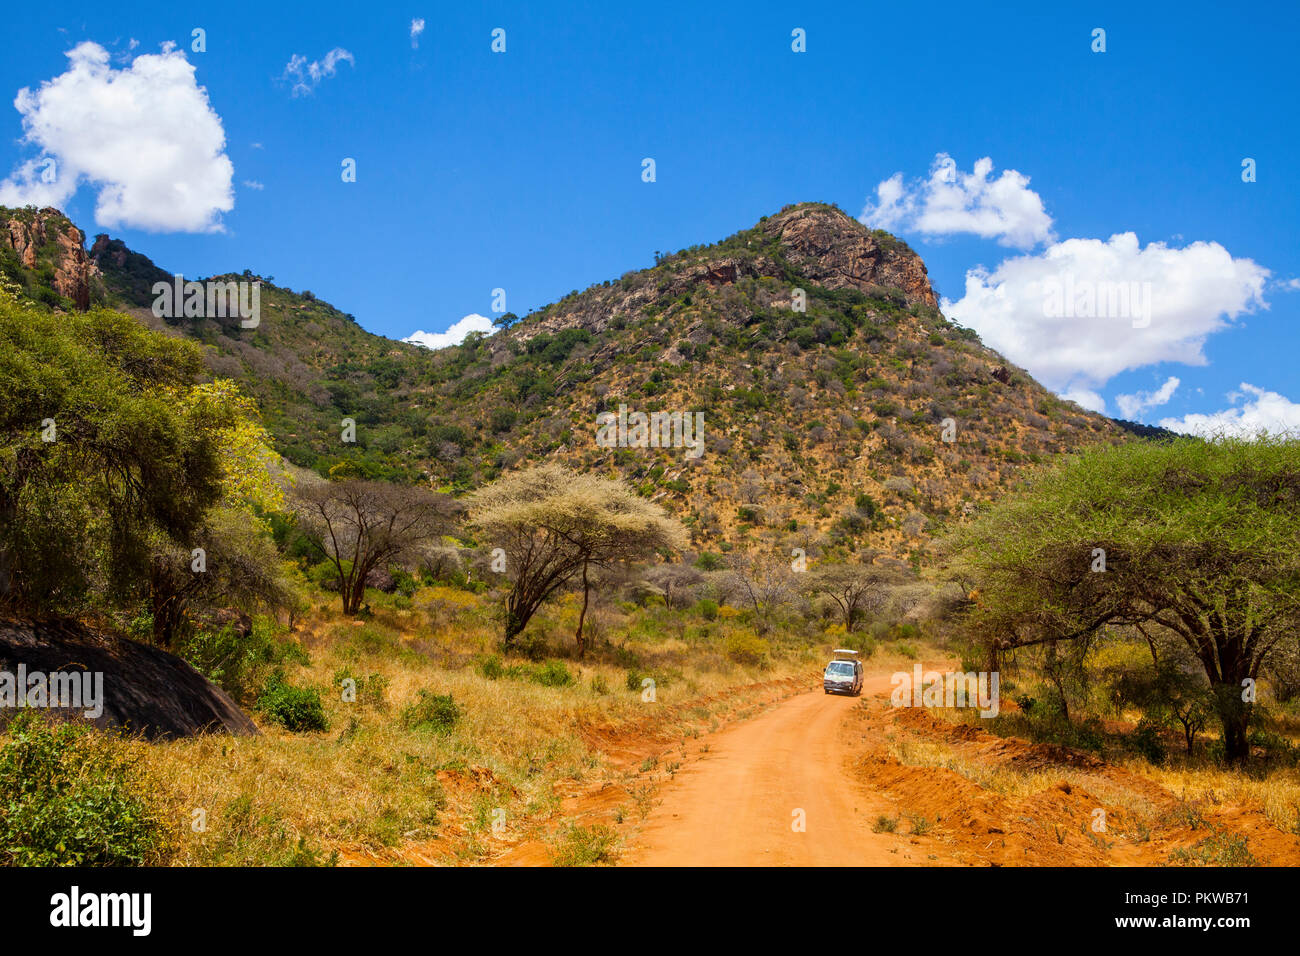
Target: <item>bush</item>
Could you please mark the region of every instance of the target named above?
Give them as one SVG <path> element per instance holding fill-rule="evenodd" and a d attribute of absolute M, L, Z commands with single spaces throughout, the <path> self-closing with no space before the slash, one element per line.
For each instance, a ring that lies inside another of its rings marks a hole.
<path fill-rule="evenodd" d="M 187 635 L 176 647 L 177 654 L 237 700 L 245 700 L 259 685 L 269 667 L 291 662 L 306 665 L 311 661 L 304 649 L 295 640 L 277 638 L 271 619 L 257 616 L 253 622 L 252 631 L 246 636 L 230 625 L 217 630 L 201 630 Z"/>
<path fill-rule="evenodd" d="M 257 700 L 257 710 L 270 720 L 293 732 L 310 731 L 325 731 L 328 726 L 319 691 L 314 688 L 300 688 L 287 683 L 281 670 L 277 667 L 267 679 Z"/>
<path fill-rule="evenodd" d="M 70 723 L 55 724 L 30 711 L 17 715 L 8 726 L 8 739 L 0 752 L 0 866 L 128 866 L 159 862 L 166 838 L 161 814 L 152 806 L 132 756 L 89 727 Z"/>
<path fill-rule="evenodd" d="M 768 643 L 751 632 L 742 631 L 731 634 L 727 637 L 724 648 L 726 657 L 735 663 L 745 666 L 760 666 L 765 662 L 768 651 Z"/>
<path fill-rule="evenodd" d="M 715 601 L 708 599 L 701 599 L 696 606 L 696 610 L 706 621 L 715 621 L 719 615 L 719 606 Z"/>
<path fill-rule="evenodd" d="M 338 572 L 333 562 L 329 560 L 322 560 L 309 568 L 306 574 L 307 579 L 323 590 L 337 593 L 339 589 L 339 579 Z M 350 573 L 351 561 L 343 560 L 344 574 Z"/>
<path fill-rule="evenodd" d="M 350 679 L 355 682 L 355 703 L 368 704 L 381 708 L 385 706 L 389 680 L 385 675 L 377 673 L 366 675 L 360 675 L 353 672 L 350 667 L 345 666 L 334 673 L 332 683 L 342 696 L 344 681 Z"/>
<path fill-rule="evenodd" d="M 612 863 L 615 858 L 616 833 L 609 827 L 597 823 L 588 828 L 573 823 L 563 834 L 553 856 L 554 865 L 563 867 L 576 866 L 589 866 L 604 863 Z"/>
<path fill-rule="evenodd" d="M 546 656 L 548 649 L 545 637 L 535 631 L 527 631 L 515 637 L 514 648 L 530 660 L 536 662 L 540 661 Z"/>
<path fill-rule="evenodd" d="M 410 730 L 431 730 L 438 733 L 448 733 L 461 718 L 461 711 L 450 694 L 439 695 L 423 689 L 418 692 L 417 700 L 402 712 L 403 724 Z"/>
<path fill-rule="evenodd" d="M 479 672 L 485 679 L 492 680 L 497 680 L 506 675 L 506 669 L 499 655 L 492 654 L 482 658 L 478 663 L 478 668 Z"/>
<path fill-rule="evenodd" d="M 575 683 L 575 679 L 564 663 L 559 660 L 551 659 L 533 670 L 531 677 L 536 682 L 544 686 L 553 687 L 562 687 L 571 685 Z"/>
<path fill-rule="evenodd" d="M 1166 750 L 1159 736 L 1160 724 L 1144 715 L 1139 722 L 1135 731 L 1129 736 L 1128 743 L 1137 752 L 1143 756 L 1150 762 L 1157 765 L 1162 764 L 1166 757 Z"/>

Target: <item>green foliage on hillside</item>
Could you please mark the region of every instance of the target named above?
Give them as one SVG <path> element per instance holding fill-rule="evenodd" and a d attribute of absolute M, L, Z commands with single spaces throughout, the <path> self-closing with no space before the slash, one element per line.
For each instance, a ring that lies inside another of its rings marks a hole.
<path fill-rule="evenodd" d="M 149 325 L 200 342 L 208 375 L 235 379 L 257 402 L 278 451 L 294 463 L 326 475 L 428 483 L 454 492 L 468 491 L 527 461 L 554 458 L 574 467 L 611 469 L 647 494 L 666 494 L 704 545 L 775 537 L 779 528 L 835 533 L 836 546 L 910 548 L 903 524 L 922 510 L 931 530 L 963 504 L 1010 482 L 1021 465 L 1094 440 L 1117 440 L 1118 432 L 1106 420 L 1059 401 L 926 303 L 888 286 L 828 288 L 800 271 L 772 224 L 790 212 L 819 211 L 852 242 L 866 236 L 890 256 L 912 256 L 906 244 L 883 233 L 871 233 L 825 203 L 787 209 L 716 243 L 656 255 L 656 265 L 577 291 L 488 335 L 472 334 L 461 345 L 434 351 L 369 334 L 348 315 L 306 292 L 293 292 L 249 271 L 214 278 L 261 283 L 261 324 L 245 330 L 236 318 L 155 319 L 147 286 L 165 274 L 146 259 L 106 239 L 97 258 L 107 292 Z M 623 403 L 632 409 L 703 412 L 707 451 L 702 460 L 685 470 L 678 450 L 596 449 L 594 417 Z M 761 519 L 736 528 L 725 516 L 757 503 L 739 500 L 740 476 L 752 468 L 765 482 Z M 867 530 L 840 520 L 863 491 L 880 500 L 881 517 Z M 818 473 L 840 473 L 841 492 L 811 500 Z M 883 482 L 906 474 L 918 491 L 906 498 L 883 494 Z M 958 421 L 956 443 L 938 441 L 942 421 Z M 795 286 L 807 292 L 806 310 L 794 312 L 789 299 Z"/>

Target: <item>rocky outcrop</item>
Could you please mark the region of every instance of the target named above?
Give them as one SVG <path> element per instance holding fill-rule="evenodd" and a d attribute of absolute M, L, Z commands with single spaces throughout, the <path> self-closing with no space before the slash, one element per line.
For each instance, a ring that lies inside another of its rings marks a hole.
<path fill-rule="evenodd" d="M 0 210 L 0 240 L 15 251 L 23 268 L 33 270 L 47 266 L 52 270 L 51 288 L 83 311 L 90 307 L 91 283 L 96 271 L 85 250 L 83 233 L 55 208 L 20 210 Z"/>
<path fill-rule="evenodd" d="M 873 232 L 835 207 L 818 204 L 802 204 L 787 209 L 763 222 L 760 227 L 764 233 L 779 240 L 785 256 L 800 273 L 830 289 L 853 287 L 865 292 L 874 286 L 894 287 L 902 291 L 909 305 L 919 302 L 937 308 L 937 297 L 930 284 L 926 267 L 920 257 L 903 242 L 886 233 Z"/>
<path fill-rule="evenodd" d="M 540 334 L 554 334 L 568 328 L 581 328 L 598 335 L 620 320 L 637 321 L 647 306 L 657 306 L 692 293 L 697 287 L 726 287 L 748 278 L 785 278 L 792 269 L 809 282 L 830 289 L 851 287 L 870 294 L 886 287 L 900 291 L 907 305 L 939 306 L 923 260 L 902 241 L 883 231 L 870 230 L 834 206 L 817 203 L 792 205 L 759 223 L 746 251 L 696 255 L 694 251 L 665 258 L 657 267 L 626 275 L 620 282 L 591 287 L 585 293 L 566 298 L 512 333 L 521 342 Z M 489 347 L 505 349 L 508 336 L 497 336 Z M 788 308 L 788 288 L 779 300 Z"/>
<path fill-rule="evenodd" d="M 89 702 L 84 696 L 76 707 L 42 707 L 42 712 L 60 719 L 90 722 L 103 729 L 115 729 L 153 739 L 170 739 L 206 733 L 256 734 L 256 727 L 225 692 L 211 683 L 186 662 L 158 648 L 99 631 L 73 621 L 0 621 L 0 727 L 20 712 L 13 695 L 20 665 L 29 685 L 33 675 L 102 675 L 102 713 L 88 717 Z"/>
<path fill-rule="evenodd" d="M 107 234 L 99 234 L 95 238 L 89 253 L 92 265 L 97 269 L 110 296 L 127 304 L 139 307 L 149 307 L 155 297 L 152 290 L 155 283 L 161 281 L 170 283 L 173 276 L 158 267 L 146 256 L 129 249 L 122 240 L 110 238 Z"/>

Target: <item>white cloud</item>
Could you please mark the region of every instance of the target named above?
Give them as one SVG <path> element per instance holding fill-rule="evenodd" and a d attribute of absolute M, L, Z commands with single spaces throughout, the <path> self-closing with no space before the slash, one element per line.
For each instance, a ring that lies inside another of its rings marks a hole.
<path fill-rule="evenodd" d="M 255 180 L 242 180 L 244 187 L 259 191 L 264 190 L 264 184 Z"/>
<path fill-rule="evenodd" d="M 1179 378 L 1170 376 L 1158 390 L 1117 395 L 1116 399 L 1122 418 L 1136 421 L 1145 411 L 1168 403 L 1181 383 Z"/>
<path fill-rule="evenodd" d="M 422 18 L 413 18 L 410 27 L 410 33 L 411 43 L 413 48 L 418 48 L 420 35 L 424 32 L 425 26 L 425 20 Z"/>
<path fill-rule="evenodd" d="M 1086 409 L 1103 414 L 1106 412 L 1106 401 L 1097 391 L 1077 387 L 1061 393 L 1063 399 L 1074 402 Z"/>
<path fill-rule="evenodd" d="M 1050 245 L 1041 254 L 1010 257 L 991 272 L 981 267 L 967 272 L 965 294 L 959 301 L 943 300 L 944 314 L 978 332 L 985 343 L 1025 368 L 1048 387 L 1060 393 L 1078 390 L 1095 391 L 1120 372 L 1160 362 L 1205 365 L 1203 346 L 1208 335 L 1228 327 L 1236 316 L 1267 305 L 1262 295 L 1270 272 L 1249 259 L 1232 257 L 1221 244 L 1201 241 L 1178 249 L 1156 242 L 1141 248 L 1135 233 L 1122 233 L 1108 239 L 1072 239 Z"/>
<path fill-rule="evenodd" d="M 1179 432 L 1208 436 L 1223 433 L 1252 437 L 1264 430 L 1273 433 L 1288 431 L 1300 431 L 1300 405 L 1279 394 L 1242 382 L 1239 392 L 1229 393 L 1228 398 L 1231 408 L 1208 414 L 1191 414 L 1178 418 L 1166 418 L 1159 421 L 1160 426 Z"/>
<path fill-rule="evenodd" d="M 0 183 L 0 205 L 65 205 L 83 181 L 97 188 L 96 223 L 110 228 L 127 226 L 156 231 L 222 231 L 221 214 L 234 208 L 233 165 L 225 153 L 225 135 L 220 116 L 211 108 L 206 90 L 196 84 L 194 67 L 169 43 L 160 54 L 140 55 L 126 68 L 113 69 L 107 50 L 87 40 L 68 52 L 69 70 L 33 90 L 22 88 L 13 103 L 22 117 L 24 142 L 39 147 L 42 156 L 25 162 Z"/>
<path fill-rule="evenodd" d="M 469 333 L 474 332 L 492 333 L 493 328 L 491 319 L 476 313 L 471 313 L 455 323 L 444 333 L 429 333 L 419 330 L 401 341 L 412 343 L 433 349 L 443 348 L 460 344 Z"/>
<path fill-rule="evenodd" d="M 355 66 L 354 56 L 345 49 L 337 47 L 328 52 L 321 61 L 308 61 L 304 55 L 293 54 L 284 71 L 283 78 L 292 83 L 291 93 L 294 97 L 311 94 L 323 79 L 329 78 L 335 75 L 339 63 L 344 61 Z"/>
<path fill-rule="evenodd" d="M 1028 188 L 1029 178 L 1014 170 L 1005 170 L 995 179 L 990 179 L 994 165 L 989 157 L 978 159 L 970 173 L 958 171 L 954 160 L 946 152 L 935 155 L 928 179 L 905 183 L 901 172 L 877 185 L 875 205 L 868 201 L 859 219 L 867 225 L 892 231 L 914 231 L 931 237 L 963 233 L 997 239 L 1000 244 L 1021 248 L 1029 248 L 1053 238 L 1051 217 L 1046 213 L 1040 195 Z"/>

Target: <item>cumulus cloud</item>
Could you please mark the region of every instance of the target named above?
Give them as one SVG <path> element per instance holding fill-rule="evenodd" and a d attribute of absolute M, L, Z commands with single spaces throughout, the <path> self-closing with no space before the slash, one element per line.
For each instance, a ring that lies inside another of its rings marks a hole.
<path fill-rule="evenodd" d="M 225 135 L 220 116 L 211 108 L 206 90 L 196 84 L 195 69 L 170 43 L 158 54 L 143 54 L 122 70 L 111 67 L 109 53 L 101 46 L 87 40 L 68 52 L 69 70 L 34 89 L 22 88 L 13 103 L 22 117 L 24 142 L 40 149 L 40 157 L 26 161 L 0 183 L 0 205 L 64 206 L 83 182 L 97 188 L 96 223 L 109 228 L 132 227 L 153 231 L 221 232 L 221 214 L 234 208 L 233 165 L 225 153 Z"/>
<path fill-rule="evenodd" d="M 1270 272 L 1247 258 L 1235 258 L 1217 242 L 1196 242 L 1178 249 L 1158 242 L 1142 247 L 1134 233 L 1121 233 L 1108 239 L 1071 239 L 1052 244 L 1040 254 L 1011 257 L 991 272 L 981 267 L 967 272 L 964 297 L 941 303 L 946 316 L 979 332 L 984 342 L 1026 369 L 1056 392 L 1095 391 L 1120 372 L 1160 362 L 1206 365 L 1203 346 L 1208 336 L 1229 326 L 1238 315 L 1267 305 L 1262 295 Z"/>
<path fill-rule="evenodd" d="M 993 239 L 1006 246 L 1029 248 L 1053 238 L 1051 217 L 1046 213 L 1040 195 L 1028 188 L 1029 178 L 1014 170 L 1003 170 L 1000 176 L 992 179 L 993 161 L 987 157 L 979 159 L 969 173 L 959 171 L 954 160 L 946 152 L 935 155 L 928 179 L 906 183 L 901 172 L 878 184 L 875 203 L 867 201 L 859 220 L 874 228 L 936 236 L 970 234 Z"/>
<path fill-rule="evenodd" d="M 469 333 L 476 332 L 490 333 L 493 329 L 492 320 L 478 313 L 471 313 L 455 323 L 446 332 L 440 333 L 416 332 L 401 341 L 419 345 L 432 349 L 443 348 L 460 344 Z"/>
<path fill-rule="evenodd" d="M 413 48 L 418 48 L 420 35 L 424 32 L 425 26 L 425 20 L 422 18 L 413 18 L 410 27 L 410 35 L 411 43 Z"/>
<path fill-rule="evenodd" d="M 1209 414 L 1191 414 L 1178 418 L 1164 418 L 1158 423 L 1163 427 L 1179 432 L 1204 436 L 1219 434 L 1230 434 L 1252 437 L 1264 430 L 1274 434 L 1289 431 L 1300 431 L 1300 405 L 1280 394 L 1242 382 L 1239 391 L 1228 394 L 1229 408 Z"/>
<path fill-rule="evenodd" d="M 335 76 L 339 62 L 345 61 L 351 65 L 355 65 L 353 54 L 343 48 L 337 47 L 332 49 L 319 61 L 308 61 L 304 55 L 293 54 L 283 73 L 283 79 L 291 83 L 291 92 L 294 97 L 311 94 L 322 80 Z"/>
<path fill-rule="evenodd" d="M 1158 390 L 1116 395 L 1116 400 L 1123 418 L 1136 421 L 1145 411 L 1168 403 L 1181 383 L 1179 378 L 1170 376 Z"/>

